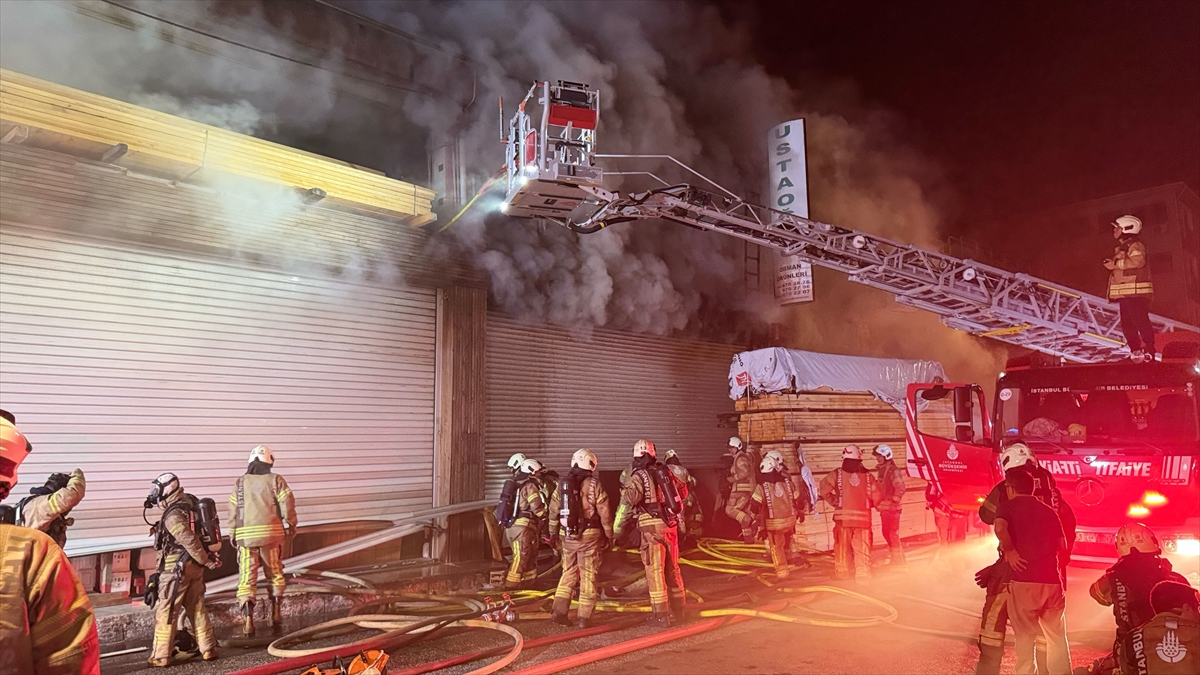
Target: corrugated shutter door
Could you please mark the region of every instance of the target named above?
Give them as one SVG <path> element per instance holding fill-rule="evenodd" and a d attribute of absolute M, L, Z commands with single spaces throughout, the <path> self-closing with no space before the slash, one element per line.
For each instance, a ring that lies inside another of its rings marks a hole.
<path fill-rule="evenodd" d="M 718 427 L 719 416 L 733 411 L 733 402 L 729 399 L 728 368 L 737 346 L 683 340 L 597 329 L 585 337 L 576 337 L 564 328 L 522 324 L 490 313 L 486 335 L 488 400 L 486 450 L 488 497 L 496 497 L 507 474 L 506 461 L 514 452 L 524 452 L 560 472 L 567 470 L 572 452 L 584 446 L 596 451 L 602 470 L 621 470 L 630 462 L 633 443 L 641 437 L 654 441 L 661 452 L 674 447 L 687 467 L 718 466 L 732 429 Z"/>
<path fill-rule="evenodd" d="M 162 471 L 176 471 L 187 491 L 216 499 L 222 516 L 229 493 L 253 446 L 262 442 L 276 451 L 278 472 L 288 479 L 296 496 L 301 523 L 395 515 L 431 506 L 436 299 L 434 290 L 379 287 L 321 277 L 305 277 L 117 245 L 93 243 L 6 225 L 0 240 L 0 385 L 4 407 L 13 411 L 36 449 L 21 469 L 17 494 L 41 483 L 49 472 L 83 468 L 88 478 L 87 498 L 75 512 L 69 549 L 145 539 L 141 505 L 151 480 Z"/>

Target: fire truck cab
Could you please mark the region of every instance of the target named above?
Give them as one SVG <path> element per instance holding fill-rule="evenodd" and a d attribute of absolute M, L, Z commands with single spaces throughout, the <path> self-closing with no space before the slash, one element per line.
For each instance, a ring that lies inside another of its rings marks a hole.
<path fill-rule="evenodd" d="M 926 383 L 908 385 L 906 413 L 909 475 L 931 481 L 954 509 L 973 512 L 1003 475 L 998 461 L 1000 451 L 1019 439 L 1036 453 L 1039 464 L 1050 472 L 1079 521 L 1073 561 L 1103 563 L 1116 560 L 1115 531 L 1126 522 L 1142 522 L 1154 530 L 1182 573 L 1200 573 L 1200 361 L 1176 363 L 1101 363 L 1007 370 L 998 379 L 990 417 L 981 388 L 972 384 Z"/>

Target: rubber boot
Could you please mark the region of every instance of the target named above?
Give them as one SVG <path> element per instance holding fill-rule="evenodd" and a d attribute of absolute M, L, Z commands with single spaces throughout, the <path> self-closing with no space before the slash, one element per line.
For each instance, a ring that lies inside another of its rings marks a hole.
<path fill-rule="evenodd" d="M 577 617 L 577 627 L 580 629 L 586 629 L 590 627 L 591 623 L 590 618 L 586 617 Z"/>
<path fill-rule="evenodd" d="M 682 598 L 669 597 L 669 604 L 672 624 L 682 624 L 684 621 L 684 602 Z"/>
<path fill-rule="evenodd" d="M 1004 653 L 1003 647 L 991 645 L 979 644 L 980 653 L 975 672 L 976 675 L 999 675 Z"/>
<path fill-rule="evenodd" d="M 650 621 L 650 625 L 662 628 L 669 628 L 671 625 L 671 618 L 669 612 L 665 611 L 654 611 Z"/>
<path fill-rule="evenodd" d="M 274 628 L 281 628 L 283 623 L 282 610 L 281 611 L 282 598 L 274 597 L 271 600 L 272 607 L 271 616 L 271 623 Z"/>
<path fill-rule="evenodd" d="M 255 627 L 253 617 L 255 601 L 249 600 L 242 604 L 243 625 L 242 632 L 245 637 L 250 637 L 254 635 L 255 631 Z"/>
<path fill-rule="evenodd" d="M 157 659 L 152 657 L 147 659 L 148 665 L 152 667 L 167 667 L 171 665 L 171 660 L 168 658 L 161 658 Z"/>
<path fill-rule="evenodd" d="M 215 661 L 218 657 L 217 651 L 214 649 L 206 651 L 202 654 L 202 659 L 205 661 Z"/>
<path fill-rule="evenodd" d="M 568 616 L 565 612 L 559 612 L 555 611 L 551 613 L 551 620 L 553 623 L 565 626 L 570 626 L 571 622 Z"/>

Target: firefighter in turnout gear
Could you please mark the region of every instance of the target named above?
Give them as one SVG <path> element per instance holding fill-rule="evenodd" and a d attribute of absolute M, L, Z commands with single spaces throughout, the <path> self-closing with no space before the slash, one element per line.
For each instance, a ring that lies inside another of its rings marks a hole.
<path fill-rule="evenodd" d="M 60 547 L 42 531 L 0 522 L 0 673 L 36 673 L 40 675 L 100 675 L 100 647 L 92 606 L 77 574 Z M 17 470 L 33 447 L 15 426 L 15 417 L 0 409 L 0 499 L 6 498 L 17 481 Z"/>
<path fill-rule="evenodd" d="M 880 489 L 874 477 L 863 466 L 861 449 L 855 445 L 849 445 L 843 450 L 841 467 L 827 474 L 821 482 L 819 490 L 822 498 L 833 507 L 835 576 L 839 579 L 849 579 L 852 575 L 860 585 L 870 584 L 871 572 L 872 519 L 870 510 L 879 504 L 881 497 Z"/>
<path fill-rule="evenodd" d="M 243 616 L 243 632 L 247 637 L 254 634 L 253 616 L 259 568 L 261 564 L 268 583 L 268 595 L 271 600 L 271 624 L 277 628 L 282 626 L 281 604 L 286 584 L 282 562 L 285 540 L 296 533 L 297 519 L 294 496 L 284 477 L 272 472 L 274 460 L 273 453 L 267 446 L 259 445 L 250 452 L 246 474 L 238 478 L 229 499 L 228 513 L 231 543 L 238 548 L 239 581 L 236 594 Z"/>
<path fill-rule="evenodd" d="M 517 589 L 524 583 L 534 581 L 537 573 L 537 558 L 540 539 L 541 524 L 547 517 L 547 507 L 543 497 L 541 484 L 537 476 L 543 469 L 542 464 L 534 459 L 524 459 L 521 464 L 517 478 L 516 517 L 508 531 L 512 549 L 512 558 L 505 582 L 505 589 Z"/>
<path fill-rule="evenodd" d="M 758 482 L 752 495 L 752 501 L 765 529 L 767 545 L 777 578 L 782 580 L 789 576 L 788 554 L 789 542 L 796 525 L 796 514 L 802 510 L 793 482 L 787 472 L 781 455 L 772 450 L 760 462 Z"/>
<path fill-rule="evenodd" d="M 1158 583 L 1150 592 L 1150 604 L 1155 613 L 1153 618 L 1131 631 L 1118 644 L 1118 675 L 1193 675 L 1200 671 L 1200 596 L 1189 584 L 1169 580 Z"/>
<path fill-rule="evenodd" d="M 1151 590 L 1162 581 L 1174 581 L 1186 584 L 1188 580 L 1172 570 L 1170 562 L 1161 557 L 1162 550 L 1158 539 L 1150 529 L 1139 523 L 1128 523 L 1118 530 L 1116 544 L 1119 556 L 1118 562 L 1107 570 L 1090 588 L 1090 595 L 1101 605 L 1112 607 L 1116 623 L 1116 638 L 1113 655 L 1097 660 L 1087 672 L 1102 675 L 1112 673 L 1116 666 L 1115 655 L 1119 645 L 1131 631 L 1154 617 L 1150 599 Z"/>
<path fill-rule="evenodd" d="M 885 444 L 879 444 L 873 450 L 873 455 L 876 460 L 877 480 L 880 486 L 881 498 L 878 508 L 880 514 L 882 534 L 889 548 L 890 557 L 888 564 L 899 566 L 905 565 L 906 559 L 899 533 L 902 508 L 902 500 L 906 487 L 903 473 L 895 464 L 891 447 Z"/>
<path fill-rule="evenodd" d="M 196 531 L 199 508 L 190 495 L 185 494 L 177 477 L 171 473 L 164 473 L 153 481 L 153 488 L 145 503 L 145 508 L 156 507 L 163 509 L 162 517 L 153 529 L 158 556 L 157 572 L 147 583 L 148 605 L 154 606 L 155 626 L 151 655 L 147 662 L 152 666 L 167 666 L 172 662 L 178 619 L 181 613 L 188 618 L 201 654 L 206 661 L 217 659 L 216 642 L 204 603 L 205 585 L 203 568 L 216 569 L 220 561 L 204 545 Z"/>
<path fill-rule="evenodd" d="M 697 539 L 703 535 L 703 514 L 696 491 L 696 480 L 681 463 L 675 450 L 669 448 L 666 453 L 664 462 L 673 474 L 688 487 L 688 493 L 684 503 L 684 512 L 678 522 L 680 540 Z"/>
<path fill-rule="evenodd" d="M 1114 237 L 1118 243 L 1113 257 L 1104 261 L 1104 267 L 1110 271 L 1108 283 L 1108 299 L 1117 303 L 1120 310 L 1121 329 L 1134 361 L 1153 361 L 1156 353 L 1154 328 L 1149 316 L 1149 309 L 1154 290 L 1145 245 L 1138 240 L 1142 227 L 1142 220 L 1130 215 L 1117 218 L 1112 224 Z"/>
<path fill-rule="evenodd" d="M 666 627 L 671 624 L 671 611 L 681 620 L 685 602 L 685 591 L 679 563 L 679 547 L 676 521 L 687 493 L 687 486 L 662 465 L 657 464 L 654 444 L 647 440 L 639 440 L 633 447 L 634 469 L 630 480 L 623 488 L 614 526 L 615 537 L 619 540 L 631 521 L 635 520 L 640 533 L 640 554 L 645 570 L 653 616 L 652 620 L 657 626 Z M 677 511 L 673 512 L 669 499 L 672 492 L 678 497 Z"/>
<path fill-rule="evenodd" d="M 61 547 L 65 547 L 67 528 L 74 523 L 74 519 L 69 517 L 69 512 L 79 504 L 85 495 L 86 481 L 83 472 L 77 468 L 69 475 L 62 473 L 51 474 L 43 486 L 31 488 L 30 495 L 19 502 L 16 511 L 17 525 L 39 530 L 47 534 Z"/>
<path fill-rule="evenodd" d="M 552 538 L 562 537 L 562 572 L 554 597 L 551 620 L 562 625 L 571 625 L 567 614 L 577 585 L 579 590 L 577 621 L 580 628 L 588 627 L 597 599 L 596 577 L 602 553 L 613 539 L 613 516 L 608 496 L 595 475 L 598 460 L 590 449 L 579 449 L 572 457 L 570 470 L 552 499 L 550 510 L 550 529 Z"/>
<path fill-rule="evenodd" d="M 756 541 L 756 520 L 750 508 L 751 499 L 756 485 L 756 474 L 755 459 L 738 436 L 729 439 L 729 453 L 732 457 L 732 463 L 727 480 L 729 487 L 729 494 L 725 509 L 726 514 L 738 522 L 745 543 L 751 544 Z"/>

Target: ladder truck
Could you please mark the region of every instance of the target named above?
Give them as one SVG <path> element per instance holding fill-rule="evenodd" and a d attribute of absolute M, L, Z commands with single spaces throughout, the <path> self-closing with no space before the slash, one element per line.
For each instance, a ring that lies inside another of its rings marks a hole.
<path fill-rule="evenodd" d="M 1053 356 L 1061 365 L 1046 368 L 1010 367 L 999 377 L 990 416 L 979 385 L 968 383 L 914 383 L 909 386 L 907 419 L 907 473 L 933 483 L 956 510 L 973 511 L 1002 476 L 997 454 L 1017 439 L 1030 445 L 1053 475 L 1080 522 L 1076 559 L 1102 561 L 1115 557 L 1115 529 L 1132 519 L 1155 527 L 1171 555 L 1181 555 L 1189 569 L 1200 565 L 1200 329 L 1156 315 L 1151 317 L 1162 344 L 1163 362 L 1130 363 L 1116 306 L 1104 299 L 1042 279 L 750 203 L 668 155 L 607 155 L 596 152 L 601 93 L 583 83 L 536 81 L 509 122 L 506 137 L 506 192 L 500 210 L 512 217 L 549 221 L 584 235 L 625 222 L 664 220 L 740 239 L 848 275 L 850 280 L 889 292 L 899 303 L 937 314 L 946 326 Z M 606 175 L 643 174 L 665 185 L 630 195 L 607 190 L 599 160 L 635 157 L 675 163 L 707 186 L 669 185 L 650 172 L 614 171 Z"/>

